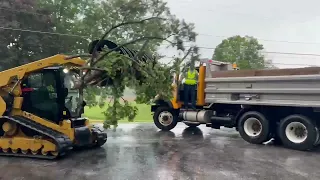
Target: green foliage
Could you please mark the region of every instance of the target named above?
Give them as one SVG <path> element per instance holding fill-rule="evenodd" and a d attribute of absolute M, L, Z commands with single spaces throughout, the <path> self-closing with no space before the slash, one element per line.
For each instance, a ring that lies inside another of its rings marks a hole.
<path fill-rule="evenodd" d="M 146 77 L 145 81 L 140 83 L 136 83 L 135 85 L 130 87 L 134 88 L 137 94 L 136 102 L 140 104 L 150 104 L 152 99 L 157 95 L 161 95 L 161 97 L 165 99 L 169 99 L 172 98 L 172 90 L 173 90 L 171 85 L 172 81 L 171 72 L 172 67 L 164 65 L 157 64 L 153 69 L 150 64 L 149 67 L 145 67 L 146 71 L 143 71 Z"/>
<path fill-rule="evenodd" d="M 112 0 L 107 2 L 103 1 L 101 4 L 104 13 L 113 12 L 108 10 L 123 10 L 115 14 L 103 15 L 104 21 L 96 21 L 96 26 L 104 27 L 104 31 L 109 32 L 110 29 L 117 24 L 126 23 L 125 25 L 114 29 L 109 33 L 105 35 L 106 39 L 112 40 L 121 46 L 121 43 L 127 43 L 131 41 L 136 41 L 133 43 L 129 43 L 126 47 L 139 51 L 134 58 L 117 54 L 116 53 L 106 54 L 109 50 L 105 49 L 99 56 L 94 58 L 93 63 L 95 68 L 99 68 L 104 71 L 112 82 L 111 91 L 111 95 L 113 103 L 109 105 L 104 114 L 106 118 L 104 124 L 107 129 L 111 125 L 117 126 L 117 122 L 121 119 L 126 118 L 133 120 L 137 113 L 137 107 L 133 106 L 126 102 L 123 104 L 120 103 L 125 87 L 133 88 L 137 96 L 136 102 L 148 104 L 156 95 L 160 95 L 164 98 L 172 98 L 172 89 L 171 85 L 172 81 L 172 70 L 176 69 L 180 66 L 182 61 L 192 52 L 191 58 L 196 59 L 198 58 L 197 48 L 190 49 L 187 53 L 184 47 L 184 42 L 195 41 L 196 35 L 193 24 L 189 24 L 182 20 L 177 19 L 174 15 L 172 15 L 164 2 L 156 0 L 145 1 L 141 0 L 129 0 L 115 1 Z M 178 51 L 186 54 L 185 58 L 177 58 L 173 66 L 160 64 L 156 58 L 156 64 L 152 61 L 143 62 L 139 58 L 141 54 L 146 54 L 157 56 L 156 48 L 164 39 L 168 39 L 171 43 L 171 45 L 176 47 Z M 160 18 L 154 18 L 147 21 L 142 20 L 151 16 Z M 113 22 L 115 23 L 102 24 L 107 22 Z"/>
<path fill-rule="evenodd" d="M 22 1 L 14 0 L 2 0 L 0 3 L 0 22 L 1 26 L 9 29 L 0 29 L 0 65 L 2 70 L 10 68 L 17 66 L 36 60 L 43 58 L 43 56 L 48 56 L 52 55 L 52 51 L 47 47 L 52 47 L 54 43 L 52 43 L 50 38 L 44 34 L 38 34 L 26 31 L 12 30 L 15 29 L 24 29 L 34 31 L 43 31 L 52 32 L 53 24 L 50 20 L 49 14 L 45 11 L 39 8 L 34 0 L 26 0 Z"/>
<path fill-rule="evenodd" d="M 94 2 L 83 0 L 23 0 L 4 0 L 0 2 L 0 22 L 1 26 L 10 29 L 0 29 L 0 55 L 0 65 L 2 69 L 6 69 L 61 53 L 66 54 L 82 53 L 87 50 L 88 38 L 84 37 L 89 33 L 80 30 L 81 27 L 86 26 L 88 31 L 91 27 L 83 24 L 80 17 L 86 12 L 86 6 L 94 7 Z M 101 34 L 96 34 L 98 38 Z M 71 34 L 69 35 L 61 35 L 63 34 Z"/>
<path fill-rule="evenodd" d="M 127 118 L 129 122 L 132 122 L 133 120 L 136 116 L 138 112 L 138 110 L 137 106 L 132 106 L 128 101 L 124 101 L 124 104 L 122 104 L 118 101 L 120 100 L 114 100 L 112 105 L 110 107 L 110 104 L 104 113 L 105 117 L 104 126 L 106 128 L 110 128 L 111 125 L 117 127 L 118 123 L 119 120 L 122 119 Z"/>
<path fill-rule="evenodd" d="M 137 96 L 136 101 L 137 103 L 146 104 L 150 103 L 150 100 L 154 98 L 158 94 L 162 94 L 166 98 L 170 98 L 171 92 L 171 87 L 170 72 L 170 67 L 159 64 L 153 65 L 152 63 L 148 63 L 138 64 L 130 58 L 120 55 L 116 53 L 112 53 L 111 55 L 107 56 L 105 60 L 100 61 L 96 66 L 104 70 L 106 74 L 110 77 L 113 82 L 112 86 L 105 89 L 109 89 L 109 93 L 105 92 L 100 95 L 110 95 L 111 99 L 105 112 L 104 111 L 105 117 L 104 125 L 107 129 L 112 125 L 116 127 L 120 119 L 126 118 L 130 121 L 133 121 L 138 112 L 138 108 L 132 105 L 124 99 L 122 99 L 123 93 L 126 87 L 134 89 Z M 89 100 L 91 106 L 98 104 L 93 101 L 91 96 L 85 96 L 87 101 Z M 138 71 L 143 78 L 144 79 L 139 80 L 135 75 Z M 100 101 L 100 106 L 103 107 L 107 101 Z M 104 97 L 100 96 L 100 99 L 107 99 Z M 119 101 L 123 100 L 125 102 L 123 104 Z M 95 92 L 91 94 L 98 94 L 98 92 Z M 89 90 L 88 92 L 93 92 L 93 90 Z"/>
<path fill-rule="evenodd" d="M 138 109 L 127 102 L 121 103 L 124 89 L 128 87 L 135 90 L 137 103 L 149 103 L 158 93 L 165 98 L 171 98 L 172 71 L 179 68 L 184 58 L 178 58 L 174 60 L 173 66 L 159 63 L 157 48 L 165 39 L 180 52 L 187 54 L 183 43 L 194 42 L 196 38 L 193 25 L 177 18 L 172 14 L 164 1 L 158 0 L 105 0 L 97 1 L 75 0 L 26 0 L 22 1 L 14 0 L 5 0 L 0 2 L 0 6 L 22 11 L 16 12 L 1 9 L 0 14 L 0 23 L 5 27 L 37 31 L 50 32 L 45 34 L 32 32 L 5 30 L 0 30 L 0 66 L 4 69 L 23 64 L 57 54 L 81 54 L 87 52 L 87 47 L 90 41 L 101 38 L 112 27 L 121 23 L 126 24 L 114 29 L 103 38 L 113 41 L 119 45 L 132 41 L 136 42 L 125 45 L 128 48 L 136 50 L 140 53 L 133 59 L 116 53 L 111 53 L 107 55 L 93 66 L 102 69 L 112 82 L 112 86 L 103 88 L 87 86 L 84 90 L 84 97 L 88 107 L 98 106 L 103 107 L 109 98 L 113 99 L 105 112 L 106 119 L 105 126 L 116 125 L 118 120 L 123 118 L 134 119 Z M 151 61 L 143 62 L 138 58 L 142 53 L 155 57 L 155 62 Z M 197 49 L 192 49 L 193 53 L 191 57 L 197 59 Z M 140 20 L 154 17 L 146 22 Z"/>
<path fill-rule="evenodd" d="M 236 62 L 239 68 L 242 69 L 262 69 L 266 68 L 269 64 L 265 61 L 265 57 L 261 54 L 261 50 L 265 49 L 264 48 L 263 45 L 259 44 L 258 40 L 256 38 L 247 36 L 243 37 L 239 36 L 233 36 L 223 40 L 215 49 L 213 57 L 213 59 L 220 61 L 234 63 Z"/>

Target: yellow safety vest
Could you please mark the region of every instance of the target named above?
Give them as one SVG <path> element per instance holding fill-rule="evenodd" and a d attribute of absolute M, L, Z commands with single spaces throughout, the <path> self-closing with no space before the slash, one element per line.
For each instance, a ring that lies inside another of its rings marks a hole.
<path fill-rule="evenodd" d="M 197 84 L 196 75 L 196 71 L 195 69 L 192 73 L 190 72 L 192 71 L 188 70 L 186 79 L 185 80 L 185 84 L 190 85 L 196 85 Z"/>

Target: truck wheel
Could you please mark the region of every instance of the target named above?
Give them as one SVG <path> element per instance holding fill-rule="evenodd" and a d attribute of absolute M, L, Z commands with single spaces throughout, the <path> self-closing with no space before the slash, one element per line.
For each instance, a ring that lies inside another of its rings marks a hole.
<path fill-rule="evenodd" d="M 291 115 L 281 120 L 279 126 L 279 135 L 285 147 L 297 150 L 306 151 L 306 150 L 310 150 L 315 146 L 318 141 L 319 137 L 319 133 L 317 128 L 313 121 L 308 118 L 304 116 L 300 115 Z"/>
<path fill-rule="evenodd" d="M 157 108 L 153 116 L 154 122 L 156 126 L 160 129 L 164 131 L 168 131 L 174 128 L 177 124 L 178 120 L 178 116 L 174 113 L 172 108 L 166 107 L 160 107 L 158 108 Z"/>
<path fill-rule="evenodd" d="M 267 141 L 269 137 L 270 133 L 270 127 L 269 122 L 265 117 L 264 115 L 256 111 L 251 111 L 244 113 L 241 117 L 238 122 L 238 128 L 240 136 L 246 141 L 253 144 L 262 144 L 262 143 Z"/>

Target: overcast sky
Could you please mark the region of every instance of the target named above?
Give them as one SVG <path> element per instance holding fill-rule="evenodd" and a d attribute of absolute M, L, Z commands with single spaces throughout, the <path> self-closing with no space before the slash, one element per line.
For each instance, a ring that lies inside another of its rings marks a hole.
<path fill-rule="evenodd" d="M 235 35 L 249 35 L 258 38 L 260 43 L 263 44 L 267 52 L 282 52 L 310 54 L 320 54 L 320 10 L 320 1 L 312 0 L 270 0 L 266 1 L 252 0 L 165 0 L 167 1 L 172 13 L 176 14 L 179 18 L 183 18 L 187 21 L 195 24 L 197 33 L 200 34 L 197 39 L 197 45 L 202 47 L 215 48 L 224 38 Z M 320 66 L 320 56 L 285 55 L 268 53 L 268 58 L 272 59 L 276 66 L 283 68 L 298 67 L 302 67 L 306 65 L 315 65 Z M 213 53 L 213 49 L 201 49 L 202 58 L 211 58 Z M 173 55 L 174 51 L 166 51 L 160 50 L 169 56 Z M 296 64 L 303 64 L 302 66 Z"/>

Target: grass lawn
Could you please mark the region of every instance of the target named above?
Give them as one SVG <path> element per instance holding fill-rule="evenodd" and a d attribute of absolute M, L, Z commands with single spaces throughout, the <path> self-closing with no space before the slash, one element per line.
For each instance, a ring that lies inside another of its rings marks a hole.
<path fill-rule="evenodd" d="M 153 122 L 150 105 L 140 104 L 139 104 L 135 106 L 139 107 L 138 108 L 138 113 L 136 117 L 132 123 L 137 122 Z M 107 107 L 107 106 L 101 109 L 99 106 L 95 106 L 97 107 L 90 107 L 92 108 L 86 107 L 85 106 L 85 111 L 84 116 L 88 118 L 93 121 L 102 121 L 104 120 L 104 116 L 103 112 Z M 128 123 L 130 122 L 126 119 L 122 120 L 120 120 L 119 123 Z"/>

